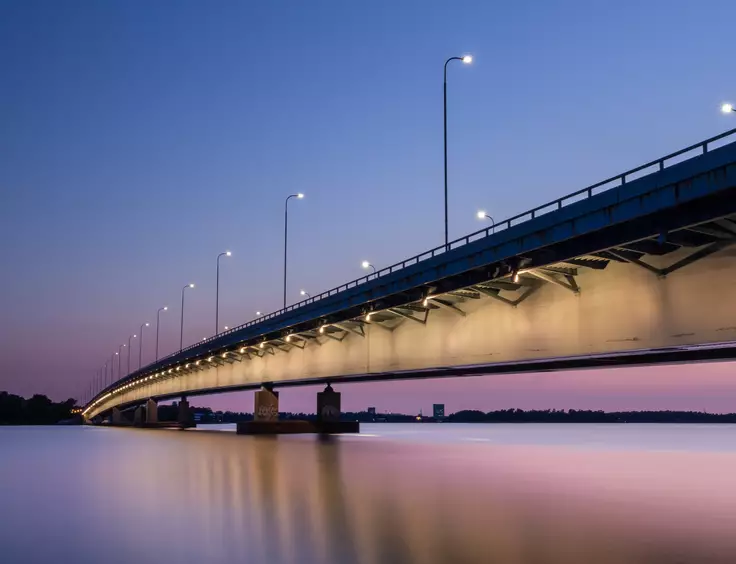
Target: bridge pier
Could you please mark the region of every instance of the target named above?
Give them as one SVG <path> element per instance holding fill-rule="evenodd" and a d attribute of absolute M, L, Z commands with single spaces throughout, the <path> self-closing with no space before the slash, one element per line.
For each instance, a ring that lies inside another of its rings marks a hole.
<path fill-rule="evenodd" d="M 323 434 L 346 433 L 359 433 L 359 423 L 351 421 L 340 421 L 341 394 L 337 392 L 328 384 L 324 391 L 317 393 L 317 406 L 316 421 L 298 420 L 290 420 L 280 421 L 278 409 L 278 392 L 274 392 L 272 388 L 265 386 L 254 394 L 254 421 L 245 421 L 237 423 L 237 434 L 293 434 L 316 433 Z"/>
<path fill-rule="evenodd" d="M 146 424 L 153 424 L 158 423 L 158 411 L 157 402 L 152 399 L 149 399 L 146 404 Z"/>
<path fill-rule="evenodd" d="M 189 403 L 185 396 L 182 397 L 178 405 L 178 415 L 177 420 L 181 427 L 182 428 L 194 427 L 195 425 L 192 413 L 191 414 Z"/>
<path fill-rule="evenodd" d="M 143 426 L 145 419 L 145 415 L 143 406 L 138 406 L 134 412 L 133 424 L 136 426 Z"/>
<path fill-rule="evenodd" d="M 111 424 L 114 425 L 121 425 L 124 423 L 122 414 L 119 408 L 115 407 L 112 408 L 111 419 Z"/>

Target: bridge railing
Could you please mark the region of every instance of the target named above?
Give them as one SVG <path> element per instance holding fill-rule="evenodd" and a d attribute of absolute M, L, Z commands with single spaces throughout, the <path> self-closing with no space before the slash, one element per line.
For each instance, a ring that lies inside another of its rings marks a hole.
<path fill-rule="evenodd" d="M 624 185 L 627 181 L 659 171 L 697 155 L 686 156 L 690 153 L 699 152 L 705 155 L 719 141 L 736 135 L 736 127 L 723 133 L 604 180 L 552 201 L 452 241 L 447 246 L 442 245 L 369 274 L 250 321 L 198 342 L 157 361 L 159 363 L 218 338 L 258 324 L 347 290 L 440 255 L 446 252 L 507 229 L 545 214 L 586 199 L 610 189 Z"/>

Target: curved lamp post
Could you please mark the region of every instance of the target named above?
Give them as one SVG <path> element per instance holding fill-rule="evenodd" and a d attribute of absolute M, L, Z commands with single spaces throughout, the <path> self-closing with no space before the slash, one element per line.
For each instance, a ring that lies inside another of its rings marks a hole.
<path fill-rule="evenodd" d="M 305 198 L 303 193 L 296 193 L 288 196 L 285 201 L 284 230 L 284 269 L 283 292 L 283 307 L 286 308 L 287 302 L 287 256 L 288 234 L 288 206 L 289 200 L 293 198 L 301 199 Z"/>
<path fill-rule="evenodd" d="M 450 62 L 456 60 L 461 61 L 466 64 L 470 64 L 473 60 L 471 55 L 466 55 L 462 57 L 451 57 L 446 60 L 444 64 L 444 81 L 443 85 L 444 105 L 444 212 L 445 234 L 445 243 L 446 249 L 449 245 L 448 210 L 448 186 L 447 163 L 447 67 Z"/>
<path fill-rule="evenodd" d="M 363 269 L 372 269 L 372 273 L 376 275 L 376 270 L 375 266 L 370 263 L 369 261 L 365 260 L 363 261 L 362 261 L 361 265 Z"/>
<path fill-rule="evenodd" d="M 483 220 L 487 219 L 491 220 L 492 224 L 492 232 L 495 232 L 495 225 L 496 223 L 494 219 L 488 214 L 483 210 L 479 210 L 476 215 L 476 216 L 479 220 Z"/>
<path fill-rule="evenodd" d="M 138 367 L 139 371 L 142 365 L 142 357 L 143 335 L 143 331 L 144 327 L 149 327 L 150 324 L 147 322 L 140 326 L 139 333 L 140 337 L 139 344 L 139 365 Z"/>
<path fill-rule="evenodd" d="M 184 313 L 184 301 L 185 291 L 188 287 L 193 289 L 195 287 L 194 283 L 189 283 L 182 288 L 181 297 L 182 295 L 181 302 L 181 310 L 180 333 L 180 352 L 183 348 L 183 335 Z"/>
<path fill-rule="evenodd" d="M 301 296 L 305 296 L 307 298 L 311 298 L 311 295 L 309 293 L 302 289 L 301 291 L 300 289 L 300 294 Z"/>
<path fill-rule="evenodd" d="M 156 339 L 155 356 L 155 360 L 158 361 L 159 341 L 159 329 L 160 315 L 161 311 L 167 311 L 169 307 L 165 306 L 158 309 L 157 313 L 156 330 Z"/>
<path fill-rule="evenodd" d="M 128 350 L 127 359 L 127 375 L 131 374 L 130 373 L 130 363 L 131 345 L 131 341 L 133 338 L 137 338 L 136 334 L 131 335 L 133 336 L 129 336 L 128 344 L 127 346 Z"/>
<path fill-rule="evenodd" d="M 215 335 L 219 334 L 219 294 L 220 262 L 220 258 L 224 256 L 230 257 L 232 255 L 231 251 L 226 251 L 221 253 L 217 257 L 216 280 L 216 318 L 215 322 L 216 328 Z"/>

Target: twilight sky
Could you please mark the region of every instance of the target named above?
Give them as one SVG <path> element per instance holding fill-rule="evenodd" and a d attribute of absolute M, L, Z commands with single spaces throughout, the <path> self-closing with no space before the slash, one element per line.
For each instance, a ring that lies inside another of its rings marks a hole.
<path fill-rule="evenodd" d="M 722 101 L 736 100 L 731 40 L 736 10 L 734 2 L 637 1 L 346 1 L 0 0 L 0 252 L 4 263 L 0 280 L 0 388 L 25 395 L 78 396 L 99 367 L 162 306 L 161 355 L 178 348 L 180 288 L 192 280 L 198 287 L 188 293 L 185 345 L 214 332 L 215 258 L 220 251 L 233 250 L 221 269 L 221 325 L 236 325 L 281 305 L 282 200 L 298 190 L 308 195 L 290 209 L 290 300 L 297 301 L 300 287 L 316 293 L 361 275 L 361 259 L 385 266 L 442 242 L 442 63 L 449 56 L 473 53 L 474 63 L 450 67 L 449 106 L 451 238 L 477 229 L 476 210 L 482 207 L 499 220 L 734 126 L 736 120 L 717 111 Z M 735 409 L 736 387 L 732 364 L 705 365 L 349 386 L 343 389 L 346 407 L 419 411 L 444 400 L 449 411 L 464 408 L 546 407 Z M 293 389 L 281 395 L 284 409 L 314 409 L 314 389 Z M 218 408 L 252 410 L 249 393 L 197 399 Z M 144 334 L 144 363 L 153 359 L 153 330 Z"/>

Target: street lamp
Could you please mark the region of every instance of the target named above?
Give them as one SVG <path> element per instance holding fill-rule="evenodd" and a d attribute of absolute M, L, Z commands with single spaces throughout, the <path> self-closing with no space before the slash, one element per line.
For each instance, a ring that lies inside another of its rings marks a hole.
<path fill-rule="evenodd" d="M 289 200 L 293 198 L 301 199 L 305 198 L 303 193 L 296 193 L 288 196 L 285 201 L 284 231 L 284 269 L 283 292 L 283 307 L 286 308 L 287 300 L 287 256 L 288 234 L 288 206 Z"/>
<path fill-rule="evenodd" d="M 131 335 L 133 336 L 129 336 L 128 344 L 127 367 L 127 375 L 131 374 L 130 373 L 130 363 L 131 345 L 131 341 L 133 338 L 137 338 L 136 334 Z"/>
<path fill-rule="evenodd" d="M 231 251 L 227 251 L 222 253 L 218 254 L 217 258 L 216 281 L 216 328 L 215 335 L 219 334 L 219 278 L 220 262 L 220 258 L 224 256 L 231 257 Z"/>
<path fill-rule="evenodd" d="M 230 328 L 228 326 L 224 326 L 224 330 L 226 331 Z"/>
<path fill-rule="evenodd" d="M 140 326 L 139 335 L 140 335 L 139 348 L 139 371 L 142 365 L 142 357 L 143 335 L 143 331 L 144 327 L 149 327 L 150 324 L 147 322 Z"/>
<path fill-rule="evenodd" d="M 726 103 L 722 104 L 721 109 L 722 112 L 727 114 L 732 112 L 736 112 L 736 108 L 730 103 Z"/>
<path fill-rule="evenodd" d="M 159 340 L 159 327 L 160 315 L 161 311 L 167 311 L 169 307 L 165 306 L 163 307 L 158 309 L 157 313 L 156 330 L 156 339 L 155 358 L 156 362 L 158 360 Z"/>
<path fill-rule="evenodd" d="M 307 298 L 311 298 L 311 295 L 309 293 L 302 289 L 301 291 L 300 289 L 300 295 L 302 296 L 306 296 Z"/>
<path fill-rule="evenodd" d="M 449 245 L 448 216 L 448 192 L 447 169 L 447 65 L 454 60 L 459 60 L 466 64 L 470 64 L 472 61 L 472 56 L 468 55 L 461 57 L 451 57 L 444 62 L 444 91 L 443 89 L 444 96 L 444 184 L 445 236 L 445 243 L 446 249 Z"/>
<path fill-rule="evenodd" d="M 371 268 L 374 275 L 376 273 L 376 269 L 374 265 L 372 265 L 369 261 L 365 260 L 361 263 L 362 268 L 365 269 Z"/>
<path fill-rule="evenodd" d="M 119 379 L 121 376 L 121 366 L 122 348 L 126 347 L 126 344 L 123 344 L 119 346 L 119 350 L 117 354 L 118 356 L 118 373 Z"/>
<path fill-rule="evenodd" d="M 492 232 L 495 232 L 495 225 L 496 223 L 494 219 L 488 214 L 483 210 L 479 210 L 476 215 L 476 216 L 479 220 L 483 220 L 487 219 L 491 220 L 492 224 Z"/>
<path fill-rule="evenodd" d="M 111 377 L 111 383 L 115 383 L 114 376 L 114 357 L 119 355 L 118 351 L 113 354 L 115 355 L 111 355 L 111 359 L 110 363 L 111 367 L 110 373 Z M 120 378 L 120 373 L 118 373 L 118 378 Z"/>
<path fill-rule="evenodd" d="M 194 283 L 191 283 L 186 285 L 182 288 L 181 311 L 180 334 L 180 352 L 183 348 L 183 334 L 184 312 L 184 301 L 185 291 L 188 287 L 193 289 L 195 287 Z"/>

